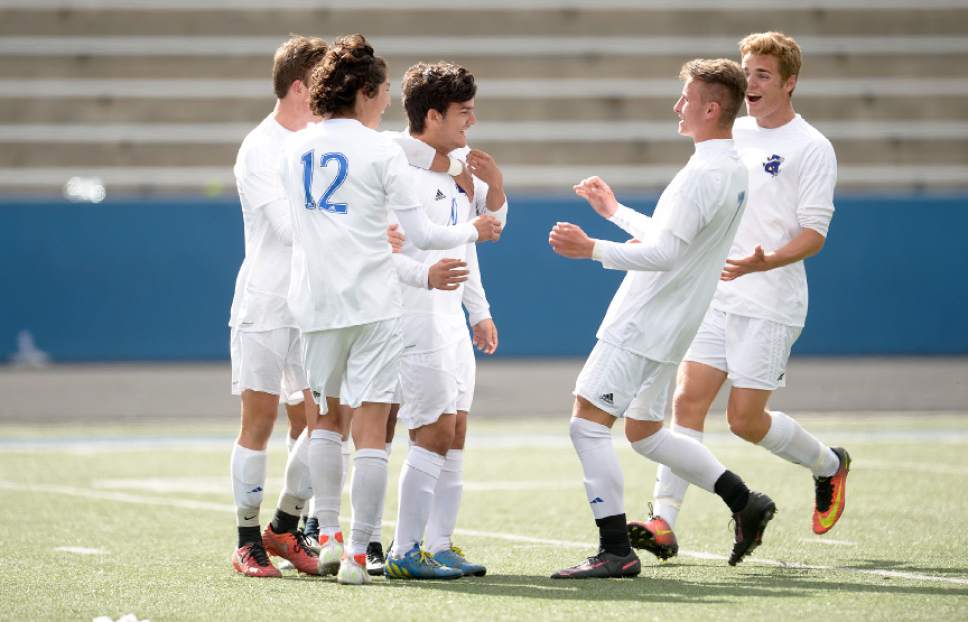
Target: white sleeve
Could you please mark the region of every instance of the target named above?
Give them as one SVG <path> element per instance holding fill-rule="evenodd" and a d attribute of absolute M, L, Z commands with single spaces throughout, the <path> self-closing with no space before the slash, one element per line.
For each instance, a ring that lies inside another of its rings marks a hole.
<path fill-rule="evenodd" d="M 467 268 L 469 272 L 468 279 L 464 284 L 462 296 L 462 302 L 468 313 L 469 323 L 473 326 L 486 319 L 491 318 L 490 308 L 483 285 L 475 244 L 468 244 L 466 258 Z"/>
<path fill-rule="evenodd" d="M 429 282 L 429 270 L 430 266 L 421 263 L 408 256 L 401 253 L 393 253 L 392 255 L 395 267 L 398 277 L 403 284 L 419 289 L 430 289 Z"/>
<path fill-rule="evenodd" d="M 426 170 L 430 170 L 433 162 L 436 151 L 433 147 L 426 143 L 409 135 L 407 132 L 383 132 L 401 147 L 409 164 L 416 167 Z"/>
<path fill-rule="evenodd" d="M 648 241 L 640 243 L 619 243 L 601 240 L 596 240 L 592 258 L 602 263 L 603 267 L 617 270 L 666 271 L 672 268 L 682 257 L 689 245 L 677 235 L 667 230 L 662 230 Z"/>
<path fill-rule="evenodd" d="M 618 208 L 609 221 L 622 229 L 634 238 L 641 240 L 650 236 L 654 231 L 656 226 L 650 217 L 637 211 L 620 204 Z"/>
<path fill-rule="evenodd" d="M 699 170 L 694 172 L 686 183 L 680 184 L 675 195 L 669 198 L 673 203 L 662 228 L 669 231 L 684 242 L 690 243 L 708 223 L 712 215 L 709 211 L 715 209 L 719 202 L 725 182 L 723 172 L 716 170 Z"/>
<path fill-rule="evenodd" d="M 245 163 L 244 172 L 238 177 L 237 181 L 239 192 L 254 210 L 261 210 L 270 228 L 287 246 L 291 246 L 292 234 L 291 217 L 289 211 L 289 204 L 284 187 L 281 169 L 274 169 L 250 160 Z"/>
<path fill-rule="evenodd" d="M 801 228 L 814 230 L 826 238 L 834 211 L 833 197 L 837 178 L 837 165 L 835 153 L 832 146 L 825 142 L 814 147 L 806 153 L 801 166 L 799 181 L 799 192 L 797 210 L 797 219 Z"/>

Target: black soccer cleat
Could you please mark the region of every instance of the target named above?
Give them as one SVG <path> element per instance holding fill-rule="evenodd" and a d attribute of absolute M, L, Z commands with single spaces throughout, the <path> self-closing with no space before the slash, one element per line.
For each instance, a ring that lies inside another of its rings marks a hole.
<path fill-rule="evenodd" d="M 641 571 L 641 563 L 635 552 L 630 550 L 629 554 L 625 556 L 620 556 L 602 551 L 575 566 L 560 570 L 552 575 L 551 579 L 577 579 L 600 578 L 628 578 L 638 576 Z"/>
<path fill-rule="evenodd" d="M 366 554 L 366 571 L 371 576 L 383 576 L 384 572 L 385 557 L 381 542 L 371 542 L 367 545 Z"/>
<path fill-rule="evenodd" d="M 750 492 L 749 498 L 745 507 L 741 511 L 734 514 L 735 532 L 734 545 L 728 561 L 729 565 L 734 566 L 761 544 L 763 534 L 767 525 L 776 512 L 776 505 L 767 495 L 757 492 Z"/>
<path fill-rule="evenodd" d="M 678 544 L 673 530 L 663 518 L 651 515 L 648 521 L 629 521 L 627 527 L 630 543 L 633 548 L 646 550 L 661 560 L 666 560 L 677 555 L 678 551 Z"/>

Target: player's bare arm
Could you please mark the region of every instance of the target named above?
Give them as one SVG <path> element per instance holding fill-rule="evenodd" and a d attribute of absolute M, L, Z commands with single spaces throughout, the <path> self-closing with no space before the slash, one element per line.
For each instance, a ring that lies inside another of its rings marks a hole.
<path fill-rule="evenodd" d="M 727 257 L 726 264 L 721 275 L 721 280 L 730 281 L 749 273 L 767 271 L 794 263 L 810 257 L 819 253 L 825 242 L 825 237 L 812 229 L 804 229 L 788 243 L 776 251 L 766 252 L 760 244 L 756 246 L 753 253 L 747 257 L 731 259 Z"/>
<path fill-rule="evenodd" d="M 479 322 L 473 326 L 473 342 L 479 351 L 489 355 L 494 353 L 498 346 L 498 334 L 496 325 L 490 317 Z"/>
<path fill-rule="evenodd" d="M 588 259 L 592 258 L 596 240 L 591 238 L 578 226 L 570 223 L 559 222 L 552 229 L 549 236 L 549 243 L 556 253 L 567 258 L 580 259 Z"/>
<path fill-rule="evenodd" d="M 504 192 L 503 174 L 491 155 L 478 149 L 472 149 L 467 156 L 467 169 L 481 180 L 488 184 L 488 190 L 486 204 L 488 211 L 498 211 L 506 202 L 506 196 Z"/>
<path fill-rule="evenodd" d="M 435 289 L 448 291 L 455 290 L 460 286 L 460 284 L 467 280 L 469 272 L 466 268 L 467 264 L 463 260 L 445 258 L 437 262 L 430 267 L 428 273 L 428 284 L 431 289 Z"/>

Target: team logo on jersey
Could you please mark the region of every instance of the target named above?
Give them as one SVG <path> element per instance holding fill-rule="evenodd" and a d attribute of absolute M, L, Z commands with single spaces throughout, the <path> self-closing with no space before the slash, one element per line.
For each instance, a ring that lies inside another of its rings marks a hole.
<path fill-rule="evenodd" d="M 445 198 L 447 198 L 446 197 L 443 192 L 439 189 L 438 189 L 435 196 L 435 200 L 441 200 Z"/>
<path fill-rule="evenodd" d="M 764 170 L 773 177 L 777 177 L 780 171 L 780 166 L 784 160 L 784 158 L 776 154 L 772 154 L 763 164 Z"/>

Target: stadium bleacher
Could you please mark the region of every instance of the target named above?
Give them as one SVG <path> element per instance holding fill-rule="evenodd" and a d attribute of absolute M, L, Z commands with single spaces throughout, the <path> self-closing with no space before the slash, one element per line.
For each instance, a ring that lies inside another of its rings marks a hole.
<path fill-rule="evenodd" d="M 575 180 L 594 172 L 627 189 L 646 192 L 662 188 L 690 151 L 690 144 L 676 136 L 671 109 L 680 88 L 675 74 L 683 61 L 698 56 L 737 56 L 735 41 L 749 32 L 776 28 L 798 37 L 806 56 L 796 108 L 834 142 L 840 164 L 840 191 L 968 190 L 968 1 L 928 0 L 922 2 L 809 0 L 794 4 L 757 0 L 685 0 L 674 2 L 501 0 L 461 2 L 426 0 L 333 2 L 220 0 L 201 3 L 182 0 L 1 0 L 0 5 L 0 193 L 59 193 L 66 180 L 74 175 L 101 177 L 110 189 L 144 194 L 233 192 L 231 166 L 241 137 L 271 109 L 271 52 L 289 32 L 324 36 L 363 31 L 388 61 L 393 79 L 414 61 L 446 59 L 466 65 L 479 77 L 478 125 L 471 133 L 473 144 L 492 153 L 505 168 L 509 189 L 545 194 L 567 192 Z M 398 99 L 388 112 L 384 126 L 400 129 L 403 115 Z"/>

